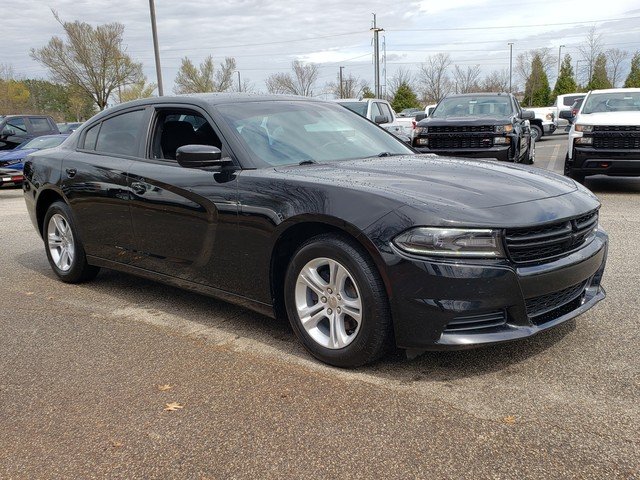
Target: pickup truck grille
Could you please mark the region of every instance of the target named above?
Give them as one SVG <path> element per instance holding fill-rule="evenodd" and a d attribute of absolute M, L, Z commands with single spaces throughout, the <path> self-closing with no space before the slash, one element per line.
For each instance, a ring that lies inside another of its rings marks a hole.
<path fill-rule="evenodd" d="M 475 149 L 488 148 L 493 146 L 493 141 L 491 137 L 470 135 L 468 136 L 447 136 L 429 135 L 429 147 L 433 149 L 448 149 L 471 148 Z"/>
<path fill-rule="evenodd" d="M 594 126 L 594 131 L 597 132 L 633 132 L 635 131 L 640 132 L 640 126 L 633 125 L 629 126 Z"/>
<path fill-rule="evenodd" d="M 640 149 L 640 136 L 594 136 L 593 141 L 593 148 L 600 149 Z"/>
<path fill-rule="evenodd" d="M 488 125 L 483 126 L 429 126 L 429 133 L 465 133 L 488 132 L 494 132 L 494 126 Z"/>
<path fill-rule="evenodd" d="M 598 225 L 598 214 L 596 210 L 576 218 L 540 227 L 510 229 L 506 230 L 506 245 L 509 256 L 514 262 L 522 264 L 547 261 L 566 255 L 582 246 Z"/>

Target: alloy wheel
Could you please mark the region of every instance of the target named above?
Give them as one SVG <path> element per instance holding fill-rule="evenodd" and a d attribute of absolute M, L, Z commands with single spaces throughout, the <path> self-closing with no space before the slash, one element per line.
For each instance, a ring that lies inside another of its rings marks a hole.
<path fill-rule="evenodd" d="M 63 215 L 55 213 L 49 220 L 47 231 L 47 238 L 49 251 L 53 262 L 59 270 L 65 272 L 71 269 L 75 255 L 75 244 L 71 228 L 66 218 Z"/>

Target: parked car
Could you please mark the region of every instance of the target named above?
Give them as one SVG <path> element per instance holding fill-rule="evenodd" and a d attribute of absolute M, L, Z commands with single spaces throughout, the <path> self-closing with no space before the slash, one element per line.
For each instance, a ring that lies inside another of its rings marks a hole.
<path fill-rule="evenodd" d="M 14 187 L 22 185 L 23 181 L 23 172 L 20 170 L 11 169 L 7 168 L 0 168 L 0 187 L 5 187 L 9 186 Z"/>
<path fill-rule="evenodd" d="M 622 88 L 619 89 L 594 90 L 588 93 L 569 133 L 568 147 L 564 170 L 566 175 L 583 184 L 586 176 L 595 175 L 626 176 L 640 176 L 640 88 Z M 568 121 L 571 116 L 571 111 L 561 113 Z"/>
<path fill-rule="evenodd" d="M 533 113 L 521 109 L 514 95 L 503 93 L 449 95 L 439 102 L 436 108 L 429 117 L 423 118 L 424 114 L 416 116 L 417 124 L 412 137 L 412 146 L 422 153 L 479 158 L 495 158 L 499 160 L 532 164 L 535 158 L 535 144 L 531 138 L 531 131 L 528 121 L 533 118 Z"/>
<path fill-rule="evenodd" d="M 413 118 L 418 113 L 420 113 L 424 111 L 420 108 L 406 108 L 397 114 L 397 117 L 409 117 Z"/>
<path fill-rule="evenodd" d="M 73 283 L 95 278 L 100 267 L 115 269 L 238 303 L 269 316 L 287 316 L 294 331 L 309 352 L 326 363 L 351 368 L 377 359 L 394 340 L 399 347 L 415 350 L 463 348 L 529 337 L 585 312 L 606 296 L 600 285 L 607 253 L 607 234 L 598 227 L 599 201 L 590 191 L 564 176 L 519 165 L 419 155 L 386 131 L 334 103 L 300 97 L 235 94 L 206 94 L 202 95 L 151 98 L 118 105 L 93 117 L 59 147 L 33 153 L 25 164 L 24 198 L 33 224 L 42 237 L 51 268 L 62 281 Z"/>
<path fill-rule="evenodd" d="M 566 94 L 558 95 L 553 105 L 555 117 L 557 121 L 558 128 L 566 128 L 568 132 L 569 125 L 570 126 L 565 113 L 563 118 L 560 114 L 560 112 L 565 111 L 570 111 L 575 101 L 579 99 L 584 99 L 587 93 L 570 93 Z"/>
<path fill-rule="evenodd" d="M 58 128 L 60 133 L 64 133 L 69 134 L 73 132 L 81 125 L 82 125 L 82 122 L 66 122 L 62 123 L 57 123 Z"/>
<path fill-rule="evenodd" d="M 534 112 L 534 118 L 530 120 L 531 135 L 534 141 L 539 141 L 544 136 L 553 134 L 557 127 L 556 109 L 553 107 L 544 107 L 540 108 L 529 108 L 528 110 Z"/>
<path fill-rule="evenodd" d="M 379 125 L 392 133 L 396 133 L 404 135 L 410 134 L 410 129 L 408 132 L 398 121 L 390 104 L 386 100 L 378 99 L 362 98 L 364 99 L 340 99 L 334 100 L 339 104 Z"/>
<path fill-rule="evenodd" d="M 49 116 L 29 115 L 9 115 L 0 119 L 0 150 L 9 150 L 14 148 L 28 140 L 39 136 L 59 133 L 57 126 L 53 119 Z"/>
<path fill-rule="evenodd" d="M 0 152 L 0 167 L 6 167 L 21 171 L 23 168 L 23 163 L 26 156 L 39 150 L 58 146 L 69 136 L 67 135 L 57 134 L 59 135 L 47 135 L 37 137 L 25 142 L 14 149 L 2 152 Z"/>

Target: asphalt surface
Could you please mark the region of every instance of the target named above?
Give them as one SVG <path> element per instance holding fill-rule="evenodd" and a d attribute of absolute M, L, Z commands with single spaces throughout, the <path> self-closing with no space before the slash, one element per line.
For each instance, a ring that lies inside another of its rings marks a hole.
<path fill-rule="evenodd" d="M 288 325 L 215 300 L 112 271 L 103 271 L 94 282 L 72 286 L 57 281 L 48 266 L 42 243 L 28 219 L 20 190 L 0 190 L 0 427 L 0 478 L 452 478 L 578 478 L 583 479 L 640 478 L 640 378 L 639 374 L 640 266 L 636 235 L 640 230 L 640 179 L 595 178 L 587 183 L 602 200 L 601 222 L 612 238 L 604 283 L 609 297 L 580 318 L 525 341 L 463 352 L 428 353 L 410 361 L 396 353 L 370 367 L 354 371 L 339 370 L 317 363 L 300 347 Z M 538 142 L 536 166 L 561 172 L 567 135 L 553 135 Z M 184 408 L 164 411 L 171 402 L 177 402 Z"/>

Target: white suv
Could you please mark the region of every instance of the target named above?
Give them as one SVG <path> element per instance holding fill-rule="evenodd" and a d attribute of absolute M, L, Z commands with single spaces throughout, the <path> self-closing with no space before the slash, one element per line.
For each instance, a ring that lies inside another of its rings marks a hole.
<path fill-rule="evenodd" d="M 640 176 L 640 88 L 624 88 L 620 89 L 594 90 L 588 93 L 577 115 L 569 133 L 568 151 L 565 161 L 565 175 L 583 183 L 586 176 L 599 174 L 615 176 Z M 571 115 L 571 111 L 564 111 L 559 114 L 566 119 Z"/>

